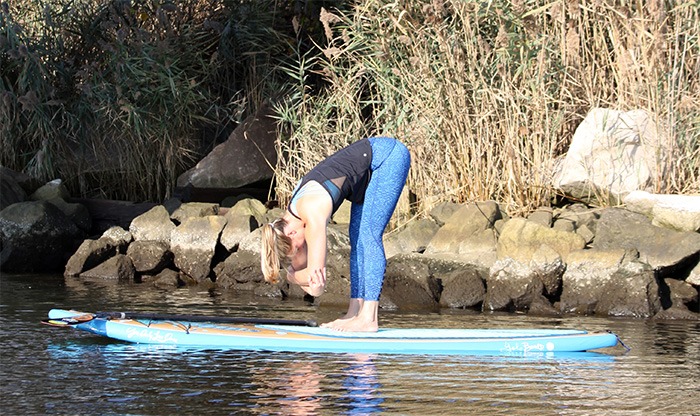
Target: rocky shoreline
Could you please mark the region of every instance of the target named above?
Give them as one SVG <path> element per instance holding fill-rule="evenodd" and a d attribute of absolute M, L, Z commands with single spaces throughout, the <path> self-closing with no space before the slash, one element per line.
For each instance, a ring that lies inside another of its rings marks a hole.
<path fill-rule="evenodd" d="M 625 208 L 591 209 L 580 203 L 557 209 L 542 208 L 525 218 L 509 218 L 495 201 L 465 204 L 444 203 L 433 209 L 429 215 L 385 236 L 388 264 L 380 305 L 384 309 L 434 311 L 444 308 L 466 308 L 485 311 L 509 311 L 551 316 L 571 314 L 698 320 L 698 291 L 700 287 L 700 233 L 663 227 L 660 220 L 649 216 L 649 207 L 658 196 L 634 194 Z M 304 292 L 283 282 L 274 286 L 263 281 L 259 263 L 260 227 L 282 213 L 279 209 L 268 210 L 258 199 L 241 199 L 230 208 L 212 203 L 182 203 L 174 198 L 135 217 L 127 228 L 115 225 L 98 237 L 80 240 L 85 211 L 69 203 L 57 204 L 64 192 L 59 184 L 48 184 L 42 193 L 51 197 L 17 203 L 2 211 L 0 221 L 6 235 L 11 223 L 27 237 L 33 228 L 27 221 L 28 217 L 63 225 L 64 232 L 23 242 L 31 248 L 19 251 L 3 243 L 3 265 L 37 263 L 59 247 L 49 242 L 83 241 L 64 263 L 66 279 L 108 279 L 135 283 L 158 290 L 174 290 L 187 285 L 218 291 L 246 291 L 271 298 L 304 298 Z M 325 294 L 312 301 L 321 304 L 346 305 L 349 293 L 349 241 L 346 222 L 349 206 L 343 206 L 329 227 L 327 266 L 329 278 Z"/>
<path fill-rule="evenodd" d="M 639 110 L 625 112 L 593 108 L 574 134 L 569 151 L 552 172 L 552 189 L 578 203 L 558 208 L 541 208 L 524 218 L 510 218 L 495 201 L 464 204 L 442 203 L 423 216 L 384 236 L 388 262 L 380 305 L 384 309 L 436 311 L 440 308 L 468 308 L 485 311 L 519 311 L 543 315 L 582 314 L 667 319 L 700 319 L 699 306 L 700 275 L 700 195 L 660 195 L 644 192 L 664 178 L 651 175 L 664 162 L 665 146 L 651 115 Z M 263 281 L 259 263 L 260 227 L 282 213 L 279 209 L 268 210 L 258 199 L 228 198 L 216 203 L 188 202 L 173 197 L 162 205 L 99 202 L 89 205 L 71 198 L 59 179 L 43 185 L 24 175 L 0 166 L 0 271 L 9 272 L 63 271 L 68 279 L 110 279 L 127 281 L 166 291 L 189 285 L 220 291 L 249 291 L 261 296 L 303 298 L 302 290 L 282 283 L 273 287 Z M 225 142 L 178 179 L 177 188 L 189 195 L 215 189 L 218 196 L 263 180 L 272 180 L 273 171 L 267 160 L 275 160 L 275 120 L 262 113 L 241 124 Z M 329 278 L 325 293 L 313 302 L 346 305 L 349 293 L 349 239 L 347 233 L 349 205 L 337 212 L 329 228 L 327 266 Z M 264 162 L 247 163 L 261 156 Z M 589 208 L 608 205 L 612 208 Z"/>

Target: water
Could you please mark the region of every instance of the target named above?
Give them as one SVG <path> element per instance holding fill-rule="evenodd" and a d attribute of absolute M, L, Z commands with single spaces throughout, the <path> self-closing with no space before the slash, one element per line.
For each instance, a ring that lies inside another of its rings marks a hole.
<path fill-rule="evenodd" d="M 292 415 L 380 414 L 637 415 L 700 415 L 700 323 L 587 317 L 539 318 L 510 314 L 483 314 L 461 311 L 444 311 L 440 314 L 409 314 L 381 312 L 383 326 L 408 327 L 511 327 L 580 328 L 592 330 L 613 330 L 632 350 L 628 352 L 619 346 L 600 353 L 569 356 L 433 356 L 247 352 L 228 350 L 188 349 L 120 343 L 67 328 L 53 328 L 38 324 L 50 308 L 61 307 L 93 311 L 120 310 L 328 320 L 338 315 L 338 310 L 314 307 L 303 302 L 270 300 L 258 297 L 226 295 L 186 289 L 171 291 L 144 290 L 143 286 L 112 283 L 88 282 L 56 276 L 2 276 L 0 280 L 0 390 L 0 410 L 7 415 L 44 414 L 76 415 L 269 414 Z"/>

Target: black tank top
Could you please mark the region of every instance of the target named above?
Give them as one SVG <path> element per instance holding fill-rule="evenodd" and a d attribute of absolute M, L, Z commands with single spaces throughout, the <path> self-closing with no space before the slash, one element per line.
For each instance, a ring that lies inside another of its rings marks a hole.
<path fill-rule="evenodd" d="M 368 139 L 362 139 L 338 151 L 322 161 L 317 165 L 302 178 L 290 201 L 305 184 L 312 180 L 316 181 L 328 191 L 333 201 L 333 213 L 335 213 L 345 199 L 355 203 L 363 203 L 366 189 L 371 176 L 372 149 Z"/>

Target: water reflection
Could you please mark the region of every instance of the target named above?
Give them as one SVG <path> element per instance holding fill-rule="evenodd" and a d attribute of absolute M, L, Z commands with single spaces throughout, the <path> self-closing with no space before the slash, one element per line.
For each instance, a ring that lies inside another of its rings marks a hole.
<path fill-rule="evenodd" d="M 376 354 L 372 355 L 239 351 L 220 349 L 202 349 L 121 343 L 68 328 L 51 328 L 39 324 L 51 307 L 71 307 L 82 310 L 132 310 L 170 313 L 237 314 L 284 318 L 322 318 L 323 310 L 301 303 L 221 295 L 187 289 L 162 292 L 146 290 L 134 285 L 105 284 L 36 277 L 8 278 L 2 275 L 0 285 L 0 407 L 4 414 L 128 414 L 151 415 L 194 414 L 450 414 L 584 415 L 593 414 L 698 414 L 697 393 L 700 389 L 700 325 L 696 322 L 673 322 L 569 316 L 555 319 L 525 316 L 463 313 L 455 311 L 431 315 L 384 313 L 386 326 L 403 327 L 434 325 L 440 327 L 549 327 L 614 331 L 633 349 L 627 354 L 622 348 L 604 353 L 442 356 Z"/>
<path fill-rule="evenodd" d="M 384 399 L 381 395 L 380 391 L 382 386 L 379 380 L 377 368 L 374 362 L 378 355 L 366 354 L 353 354 L 346 356 L 349 361 L 349 365 L 343 370 L 344 377 L 343 384 L 343 388 L 347 393 L 342 396 L 339 401 L 347 408 L 347 414 L 356 415 L 363 415 L 381 412 Z"/>

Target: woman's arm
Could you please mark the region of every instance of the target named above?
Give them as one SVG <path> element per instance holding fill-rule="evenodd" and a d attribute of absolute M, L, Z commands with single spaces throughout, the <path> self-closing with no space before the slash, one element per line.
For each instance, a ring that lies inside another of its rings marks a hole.
<path fill-rule="evenodd" d="M 324 291 L 326 279 L 325 271 L 326 249 L 326 228 L 332 212 L 332 201 L 329 195 L 309 195 L 301 198 L 297 204 L 297 210 L 300 217 L 305 223 L 304 231 L 306 244 L 306 267 L 301 270 L 295 270 L 293 278 L 305 291 L 313 296 L 320 296 Z M 294 258 L 291 265 L 294 267 Z"/>

